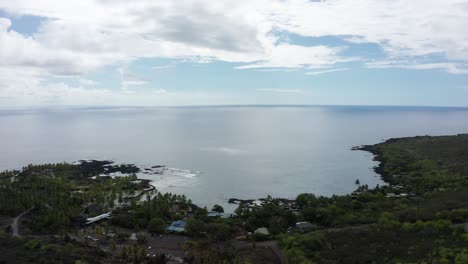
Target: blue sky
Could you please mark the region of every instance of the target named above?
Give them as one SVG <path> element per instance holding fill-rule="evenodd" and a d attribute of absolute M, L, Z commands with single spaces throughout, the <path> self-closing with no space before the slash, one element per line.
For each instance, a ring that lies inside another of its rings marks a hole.
<path fill-rule="evenodd" d="M 76 4 L 50 0 L 13 2 L 0 1 L 0 105 L 7 106 L 119 105 L 152 106 L 181 105 L 262 104 L 382 105 L 468 106 L 468 21 L 468 1 L 455 0 L 451 1 L 361 1 L 355 4 L 345 0 L 311 2 L 298 0 L 284 1 L 258 1 L 220 2 L 214 5 L 202 0 L 165 4 L 142 0 L 131 4 L 121 1 L 86 0 Z"/>

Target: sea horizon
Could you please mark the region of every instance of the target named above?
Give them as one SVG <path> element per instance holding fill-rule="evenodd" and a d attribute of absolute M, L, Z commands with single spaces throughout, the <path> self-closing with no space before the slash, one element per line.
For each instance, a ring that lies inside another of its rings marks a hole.
<path fill-rule="evenodd" d="M 62 105 L 26 106 L 0 106 L 0 111 L 7 110 L 59 110 L 68 109 L 72 110 L 87 109 L 92 109 L 96 110 L 103 109 L 117 109 L 121 108 L 136 109 L 150 109 L 173 108 L 229 108 L 252 107 L 264 108 L 285 107 L 285 108 L 292 107 L 314 108 L 315 107 L 354 108 L 365 108 L 369 109 L 374 108 L 392 108 L 397 109 L 401 108 L 430 109 L 453 109 L 468 110 L 468 106 L 435 105 L 389 105 L 355 104 L 207 104 L 205 105 L 201 104 L 199 105 L 161 105 L 157 106 L 145 105 Z"/>

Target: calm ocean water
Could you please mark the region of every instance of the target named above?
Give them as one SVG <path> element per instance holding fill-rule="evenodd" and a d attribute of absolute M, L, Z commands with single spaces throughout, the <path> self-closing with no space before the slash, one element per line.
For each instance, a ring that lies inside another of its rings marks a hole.
<path fill-rule="evenodd" d="M 134 163 L 144 168 L 154 165 L 165 165 L 175 170 L 169 170 L 163 175 L 140 174 L 141 177 L 150 178 L 160 190 L 185 194 L 198 204 L 210 206 L 216 203 L 225 204 L 228 198 L 260 198 L 269 194 L 276 197 L 292 198 L 302 192 L 310 192 L 321 195 L 343 194 L 353 191 L 355 179 L 372 186 L 382 183 L 371 169 L 376 165 L 369 153 L 349 150 L 353 145 L 372 144 L 392 137 L 452 134 L 468 132 L 468 108 L 371 107 L 320 106 L 302 107 L 251 107 L 130 108 L 27 110 L 0 110 L 0 169 L 15 169 L 31 163 L 74 161 L 82 159 L 111 159 L 120 163 Z"/>

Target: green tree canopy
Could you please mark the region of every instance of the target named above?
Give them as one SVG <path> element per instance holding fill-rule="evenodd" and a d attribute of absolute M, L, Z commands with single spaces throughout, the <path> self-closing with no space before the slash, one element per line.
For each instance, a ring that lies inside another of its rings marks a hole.
<path fill-rule="evenodd" d="M 150 220 L 148 226 L 148 231 L 154 233 L 163 233 L 165 228 L 166 223 L 165 222 L 163 219 L 155 217 Z"/>

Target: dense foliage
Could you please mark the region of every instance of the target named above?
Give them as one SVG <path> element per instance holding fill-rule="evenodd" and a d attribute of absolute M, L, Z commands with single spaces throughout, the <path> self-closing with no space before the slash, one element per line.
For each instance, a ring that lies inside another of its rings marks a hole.
<path fill-rule="evenodd" d="M 55 240 L 23 239 L 12 238 L 0 232 L 0 263 L 33 263 L 40 264 L 63 263 L 76 263 L 74 264 L 86 263 L 90 264 L 97 263 L 112 263 L 103 252 L 97 249 L 86 247 L 77 243 L 67 242 Z"/>
<path fill-rule="evenodd" d="M 301 208 L 300 215 L 301 219 L 319 225 L 321 230 L 305 234 L 282 235 L 281 240 L 282 246 L 292 263 L 468 263 L 468 236 L 463 229 L 464 223 L 468 221 L 468 135 L 424 137 L 394 139 L 372 146 L 363 146 L 363 150 L 371 151 L 381 163 L 376 169 L 389 185 L 370 189 L 366 186 L 361 186 L 352 194 L 344 196 L 316 197 L 312 194 L 300 194 L 295 201 Z"/>
<path fill-rule="evenodd" d="M 6 215 L 15 216 L 27 210 L 31 210 L 31 214 L 25 223 L 30 231 L 34 232 L 57 231 L 68 228 L 75 222 L 80 223 L 79 215 L 90 203 L 99 209 L 87 215 L 92 216 L 110 210 L 123 201 L 123 197 L 142 189 L 141 183 L 135 183 L 136 175 L 111 178 L 92 174 L 95 178 L 82 177 L 81 166 L 64 163 L 58 164 L 32 165 L 26 167 L 21 171 L 8 171 L 0 173 L 0 215 Z M 89 163 L 82 172 L 90 172 Z"/>

